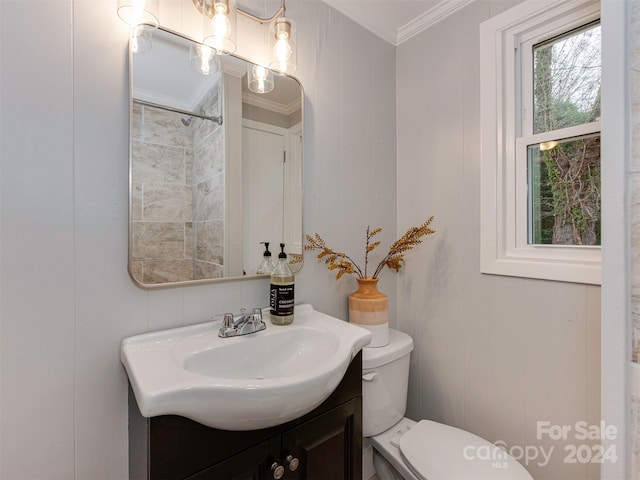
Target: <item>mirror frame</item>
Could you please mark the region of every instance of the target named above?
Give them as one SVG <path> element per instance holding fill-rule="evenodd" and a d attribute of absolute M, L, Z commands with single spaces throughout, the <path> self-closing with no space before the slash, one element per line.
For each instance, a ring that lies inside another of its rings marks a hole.
<path fill-rule="evenodd" d="M 130 277 L 136 286 L 146 290 L 151 290 L 219 283 L 240 281 L 264 278 L 270 278 L 265 274 L 249 274 L 238 276 L 198 279 L 159 283 L 144 283 L 135 277 L 132 268 L 133 210 L 133 160 L 132 156 L 133 138 L 133 55 L 130 40 L 128 51 L 128 80 L 129 92 L 128 107 L 129 120 L 128 124 L 129 142 L 128 169 L 129 176 L 128 189 L 128 235 L 127 258 L 127 269 Z M 301 116 L 303 144 L 301 150 L 302 157 L 300 163 L 301 184 L 300 188 L 301 216 L 300 220 L 302 228 L 300 233 L 302 245 L 304 241 L 304 165 L 305 157 L 304 152 L 305 114 L 305 94 L 303 85 L 298 78 L 290 75 L 282 75 L 274 72 L 274 75 L 284 76 L 293 80 L 299 85 L 301 98 Z M 294 262 L 288 262 L 295 275 L 302 269 L 304 262 L 304 248 Z M 188 36 L 160 25 L 158 30 L 177 36 L 189 42 L 200 43 Z M 255 63 L 250 60 L 235 54 L 228 55 L 248 63 Z"/>

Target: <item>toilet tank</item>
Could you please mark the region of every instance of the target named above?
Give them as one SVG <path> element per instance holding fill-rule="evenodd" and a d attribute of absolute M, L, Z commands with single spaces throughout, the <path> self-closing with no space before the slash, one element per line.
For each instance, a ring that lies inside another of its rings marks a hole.
<path fill-rule="evenodd" d="M 407 397 L 410 353 L 413 349 L 413 339 L 408 335 L 397 330 L 389 329 L 389 344 L 385 346 L 372 348 L 367 347 L 363 348 L 363 381 L 362 385 L 363 405 L 363 436 L 368 437 L 376 435 L 390 428 L 405 416 Z"/>

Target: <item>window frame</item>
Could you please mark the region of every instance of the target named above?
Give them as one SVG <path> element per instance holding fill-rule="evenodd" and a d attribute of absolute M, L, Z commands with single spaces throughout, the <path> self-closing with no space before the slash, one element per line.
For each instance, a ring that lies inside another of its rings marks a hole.
<path fill-rule="evenodd" d="M 527 145 L 549 140 L 574 137 L 600 131 L 600 121 L 532 135 L 532 108 L 523 108 L 523 98 L 533 98 L 532 51 L 533 45 L 592 22 L 600 17 L 599 1 L 587 0 L 574 0 L 566 2 L 529 0 L 483 23 L 480 28 L 481 84 L 481 273 L 593 284 L 601 284 L 601 246 L 546 245 L 533 245 L 528 243 Z M 528 76 L 523 73 L 528 69 L 532 73 Z"/>

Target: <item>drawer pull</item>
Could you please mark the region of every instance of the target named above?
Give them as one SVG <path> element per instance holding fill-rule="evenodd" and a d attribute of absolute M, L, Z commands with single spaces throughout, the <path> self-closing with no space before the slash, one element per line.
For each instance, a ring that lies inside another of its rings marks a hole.
<path fill-rule="evenodd" d="M 274 462 L 271 467 L 271 469 L 273 473 L 273 478 L 276 480 L 280 480 L 283 476 L 285 472 L 285 471 L 284 467 L 280 465 L 279 466 L 277 462 Z"/>
<path fill-rule="evenodd" d="M 287 465 L 288 463 L 289 470 L 293 472 L 297 470 L 299 466 L 299 459 L 290 455 L 286 457 Z"/>

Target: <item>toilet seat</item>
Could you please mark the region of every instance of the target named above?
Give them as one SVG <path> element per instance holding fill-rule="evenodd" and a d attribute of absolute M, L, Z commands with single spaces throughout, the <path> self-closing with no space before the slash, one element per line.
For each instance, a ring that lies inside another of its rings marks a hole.
<path fill-rule="evenodd" d="M 502 480 L 531 480 L 531 476 L 521 464 L 503 450 L 480 437 L 464 430 L 428 420 L 421 420 L 399 438 L 399 450 L 408 467 L 420 480 Z"/>
<path fill-rule="evenodd" d="M 399 449 L 399 435 L 404 434 L 416 425 L 416 422 L 403 416 L 400 421 L 387 430 L 374 436 L 368 438 L 375 452 L 384 457 L 402 476 L 406 480 L 422 480 L 414 474 L 408 464 L 404 459 Z"/>

